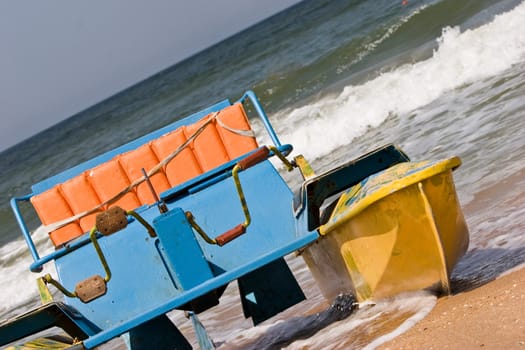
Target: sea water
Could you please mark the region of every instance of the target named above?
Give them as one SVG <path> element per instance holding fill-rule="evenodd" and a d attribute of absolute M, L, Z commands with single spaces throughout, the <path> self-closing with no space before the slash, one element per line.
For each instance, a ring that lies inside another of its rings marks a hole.
<path fill-rule="evenodd" d="M 456 0 L 410 1 L 404 7 L 400 1 L 305 1 L 131 87 L 0 154 L 0 283 L 2 287 L 0 320 L 38 304 L 35 280 L 38 275 L 29 272 L 30 256 L 9 206 L 9 198 L 29 194 L 32 184 L 224 98 L 238 99 L 247 88 L 254 90 L 264 106 L 282 142 L 294 144 L 294 154 L 303 154 L 317 171 L 322 171 L 387 143 L 397 143 L 413 160 L 438 159 L 456 155 L 464 162 L 454 173 L 456 187 L 470 231 L 470 249 L 452 274 L 452 287 L 455 292 L 478 286 L 524 263 L 525 245 L 525 3 L 521 1 Z M 250 349 L 263 337 L 268 348 L 311 349 L 372 349 L 407 329 L 430 311 L 437 298 L 421 291 L 361 305 L 352 315 L 302 339 L 288 339 L 284 345 L 272 344 L 287 331 L 287 320 L 318 312 L 329 306 L 330 301 L 324 300 L 300 257 L 288 256 L 288 261 L 308 299 L 255 328 L 243 318 L 235 285 L 230 285 L 218 306 L 198 316 L 221 349 Z M 190 322 L 176 311 L 168 315 L 195 344 Z M 42 256 L 53 249 L 46 236 L 37 234 L 33 237 Z M 39 224 L 28 204 L 22 208 L 32 230 Z M 293 189 L 299 186 L 297 174 L 282 173 Z M 261 125 L 254 121 L 260 145 L 268 142 Z M 45 272 L 54 273 L 53 266 L 47 266 Z M 123 346 L 117 342 L 107 346 L 111 348 Z"/>

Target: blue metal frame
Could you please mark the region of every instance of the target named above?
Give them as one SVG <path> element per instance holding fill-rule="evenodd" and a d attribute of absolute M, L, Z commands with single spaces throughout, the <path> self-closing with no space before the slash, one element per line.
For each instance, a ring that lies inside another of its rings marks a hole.
<path fill-rule="evenodd" d="M 30 194 L 25 196 L 12 198 L 10 201 L 10 204 L 13 211 L 16 219 L 21 230 L 24 238 L 27 244 L 34 261 L 40 260 L 38 252 L 25 222 L 22 216 L 18 203 L 23 201 L 25 202 L 29 201 L 33 194 Z M 42 267 L 38 267 L 40 268 L 32 272 L 40 272 L 42 269 Z"/>
<path fill-rule="evenodd" d="M 131 219 L 124 230 L 109 236 L 99 236 L 98 242 L 112 271 L 112 276 L 104 296 L 85 303 L 75 298 L 66 298 L 66 303 L 90 320 L 101 331 L 90 335 L 83 343 L 86 348 L 92 348 L 128 331 L 147 338 L 149 325 L 157 325 L 182 342 L 176 330 L 162 315 L 176 308 L 185 308 L 207 298 L 210 293 L 222 290 L 230 282 L 250 274 L 250 286 L 257 288 L 258 278 L 265 279 L 265 266 L 280 261 L 276 266 L 286 265 L 282 257 L 318 239 L 317 230 L 309 231 L 297 226 L 293 213 L 293 193 L 268 159 L 240 172 L 239 176 L 250 211 L 252 221 L 245 234 L 222 247 L 209 244 L 195 232 L 186 219 L 185 212 L 190 211 L 203 229 L 214 238 L 243 221 L 243 212 L 231 175 L 233 167 L 250 152 L 160 194 L 168 209 L 167 213 L 160 213 L 155 205 L 135 209 L 145 220 L 153 224 L 158 236 L 152 239 L 137 220 Z M 34 272 L 40 272 L 44 264 L 54 260 L 60 282 L 65 288 L 71 290 L 80 281 L 90 276 L 105 274 L 87 233 L 41 258 L 20 211 L 19 202 L 29 201 L 31 197 L 112 158 L 117 154 L 131 150 L 180 126 L 193 123 L 208 114 L 231 105 L 228 99 L 69 169 L 32 186 L 33 194 L 11 199 L 10 203 L 34 261 L 29 268 Z M 248 90 L 237 102 L 251 102 L 276 148 L 285 155 L 291 153 L 292 145 L 282 145 L 255 94 Z M 262 310 L 267 305 L 275 306 L 275 310 L 281 310 L 298 302 L 297 298 L 292 301 L 271 300 L 261 304 L 257 310 Z M 304 297 L 292 274 L 293 282 L 280 281 L 276 288 L 287 287 L 292 294 Z M 213 299 L 210 304 L 203 302 L 203 309 L 212 307 Z M 138 256 L 129 261 L 130 251 Z"/>
<path fill-rule="evenodd" d="M 276 147 L 280 147 L 281 144 L 268 118 L 257 97 L 253 91 L 249 90 L 243 95 L 239 101 L 241 103 L 248 99 L 251 101 L 254 106 L 273 142 Z"/>

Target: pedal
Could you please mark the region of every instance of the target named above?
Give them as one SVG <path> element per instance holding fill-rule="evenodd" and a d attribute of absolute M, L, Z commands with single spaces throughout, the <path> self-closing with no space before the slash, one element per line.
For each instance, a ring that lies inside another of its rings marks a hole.
<path fill-rule="evenodd" d="M 87 303 L 107 293 L 107 289 L 106 282 L 102 276 L 98 275 L 94 275 L 78 283 L 75 288 L 75 292 L 77 296 L 82 302 Z"/>
<path fill-rule="evenodd" d="M 114 206 L 96 216 L 96 227 L 99 232 L 106 236 L 110 235 L 126 227 L 128 222 L 127 217 L 126 211 L 121 208 L 117 206 Z"/>

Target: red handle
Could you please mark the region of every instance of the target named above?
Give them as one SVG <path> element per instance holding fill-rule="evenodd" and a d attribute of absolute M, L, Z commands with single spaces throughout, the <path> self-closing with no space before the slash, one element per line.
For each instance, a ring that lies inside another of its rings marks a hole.
<path fill-rule="evenodd" d="M 239 166 L 240 170 L 244 170 L 259 163 L 260 162 L 268 158 L 269 154 L 269 150 L 266 146 L 262 146 L 253 153 L 245 158 L 239 161 L 237 164 Z"/>
<path fill-rule="evenodd" d="M 246 227 L 242 224 L 240 224 L 227 231 L 219 236 L 215 238 L 217 245 L 222 246 L 245 233 L 246 231 Z"/>

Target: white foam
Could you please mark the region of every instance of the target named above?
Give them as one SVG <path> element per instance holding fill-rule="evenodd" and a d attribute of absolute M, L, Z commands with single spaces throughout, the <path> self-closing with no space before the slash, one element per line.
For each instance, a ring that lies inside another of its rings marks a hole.
<path fill-rule="evenodd" d="M 325 97 L 318 101 L 290 111 L 281 111 L 274 118 L 280 121 L 278 128 L 283 142 L 292 143 L 299 152 L 312 159 L 328 154 L 339 147 L 350 143 L 352 139 L 365 133 L 369 127 L 377 127 L 391 114 L 405 114 L 429 103 L 451 90 L 498 74 L 524 59 L 525 55 L 525 2 L 510 11 L 495 17 L 493 21 L 477 28 L 461 32 L 458 27 L 444 29 L 433 56 L 427 60 L 399 67 L 361 85 L 352 85 L 345 87 L 339 95 Z"/>
<path fill-rule="evenodd" d="M 4 314 L 10 310 L 30 300 L 34 300 L 38 303 L 38 292 L 35 281 L 37 277 L 47 273 L 52 273 L 56 278 L 56 271 L 53 264 L 47 264 L 44 268 L 43 272 L 37 274 L 30 272 L 29 267 L 33 261 L 26 244 L 22 238 L 8 243 L 0 248 L 0 255 L 3 261 L 2 272 L 0 275 L 0 283 L 3 287 L 2 303 L 0 306 L 0 315 Z M 35 232 L 32 236 L 41 257 L 50 253 L 53 249 L 46 234 Z"/>
<path fill-rule="evenodd" d="M 391 332 L 383 335 L 377 338 L 363 348 L 363 350 L 372 350 L 385 343 L 391 340 L 405 332 L 412 327 L 418 322 L 428 315 L 429 312 L 433 309 L 436 304 L 437 297 L 429 294 L 425 296 L 418 296 L 409 298 L 407 302 L 411 304 L 410 306 L 412 310 L 416 310 L 416 312 L 410 317 L 404 321 L 401 325 Z"/>
<path fill-rule="evenodd" d="M 289 350 L 311 348 L 350 348 L 348 349 L 361 348 L 371 350 L 391 339 L 406 331 L 430 312 L 436 304 L 437 297 L 425 291 L 416 291 L 418 292 L 404 293 L 388 299 L 380 300 L 375 303 L 368 302 L 360 305 L 359 310 L 348 318 L 333 324 L 322 330 L 310 338 L 296 341 L 285 348 Z M 401 317 L 407 313 L 412 315 L 393 331 L 385 334 L 381 334 L 383 324 L 380 320 L 387 318 Z M 363 335 L 359 333 L 365 328 L 369 334 L 380 334 L 379 336 L 367 344 L 362 344 L 363 339 L 358 339 Z"/>
<path fill-rule="evenodd" d="M 365 45 L 364 50 L 361 51 L 352 61 L 338 69 L 339 72 L 361 61 L 377 48 L 380 44 L 386 40 L 413 17 L 418 15 L 430 5 L 424 4 L 415 10 L 411 12 L 394 23 L 389 27 L 387 29 L 382 36 L 375 40 Z"/>
<path fill-rule="evenodd" d="M 246 329 L 231 335 L 226 341 L 227 343 L 232 345 L 239 346 L 243 343 L 255 340 L 259 337 L 265 334 L 268 330 L 277 325 L 285 321 L 283 320 L 277 320 L 277 321 L 264 324 L 256 326 Z"/>

